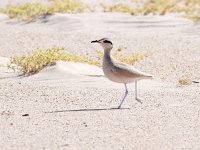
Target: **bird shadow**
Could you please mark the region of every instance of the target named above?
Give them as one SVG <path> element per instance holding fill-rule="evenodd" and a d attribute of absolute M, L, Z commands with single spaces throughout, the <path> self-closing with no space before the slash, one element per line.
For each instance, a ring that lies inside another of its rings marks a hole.
<path fill-rule="evenodd" d="M 55 111 L 45 112 L 46 113 L 55 113 L 70 112 L 83 112 L 98 111 L 107 111 L 122 110 L 128 110 L 131 108 L 93 108 L 95 109 L 92 108 L 90 109 L 75 109 L 63 110 L 59 110 Z"/>

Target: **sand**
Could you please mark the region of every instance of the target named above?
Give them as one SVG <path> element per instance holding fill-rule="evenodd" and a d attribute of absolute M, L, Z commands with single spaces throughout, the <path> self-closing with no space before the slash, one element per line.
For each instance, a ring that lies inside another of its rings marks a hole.
<path fill-rule="evenodd" d="M 96 12 L 94 13 L 70 14 L 55 14 L 43 20 L 39 20 L 29 23 L 21 22 L 14 19 L 9 19 L 4 15 L 0 15 L 0 64 L 4 64 L 0 66 L 0 145 L 1 149 L 121 149 L 137 149 L 141 150 L 146 149 L 200 149 L 199 138 L 200 140 L 200 122 L 199 118 L 200 108 L 200 84 L 193 84 L 186 86 L 179 85 L 177 81 L 182 75 L 187 75 L 197 82 L 200 78 L 200 50 L 199 52 L 200 42 L 199 25 L 175 15 L 159 16 L 131 16 L 127 14 L 115 13 L 106 13 Z M 90 41 L 98 39 L 103 37 L 107 37 L 111 38 L 114 44 L 114 49 L 121 48 L 123 49 L 122 53 L 127 54 L 134 52 L 139 52 L 150 51 L 152 55 L 137 63 L 135 67 L 143 71 L 154 74 L 155 80 L 146 80 L 139 82 L 138 86 L 139 90 L 139 96 L 143 102 L 141 104 L 134 100 L 134 84 L 128 84 L 129 94 L 120 110 L 114 109 L 119 105 L 124 93 L 124 86 L 110 81 L 104 77 L 101 68 L 83 64 L 67 62 L 57 62 L 55 66 L 48 67 L 34 75 L 26 77 L 18 77 L 19 73 L 4 67 L 9 61 L 9 57 L 19 54 L 25 54 L 38 47 L 43 48 L 48 48 L 54 46 L 64 46 L 68 51 L 79 54 L 95 55 L 95 50 L 101 50 L 100 46 L 90 44 Z"/>
<path fill-rule="evenodd" d="M 151 56 L 135 65 L 143 71 L 148 72 L 155 75 L 157 79 L 173 82 L 177 82 L 178 79 L 183 76 L 189 76 L 195 80 L 199 80 L 199 66 L 200 60 L 198 59 L 199 55 L 199 25 L 187 20 L 176 16 L 170 15 L 161 17 L 159 16 L 138 16 L 134 17 L 128 14 L 112 13 L 102 13 L 99 12 L 95 13 L 69 14 L 56 14 L 45 19 L 30 23 L 20 22 L 14 19 L 13 20 L 3 19 L 1 21 L 1 29 L 2 29 L 0 41 L 0 56 L 9 57 L 14 55 L 27 53 L 37 48 L 49 48 L 55 46 L 65 47 L 70 52 L 92 56 L 96 55 L 96 50 L 101 50 L 101 47 L 90 43 L 90 41 L 104 37 L 110 37 L 114 44 L 114 51 L 118 48 L 123 49 L 122 53 L 128 54 L 135 52 L 148 52 L 152 54 Z"/>

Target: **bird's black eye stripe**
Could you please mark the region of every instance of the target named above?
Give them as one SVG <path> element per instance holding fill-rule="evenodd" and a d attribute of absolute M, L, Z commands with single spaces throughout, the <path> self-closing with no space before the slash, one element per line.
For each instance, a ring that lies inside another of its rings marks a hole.
<path fill-rule="evenodd" d="M 104 40 L 104 43 L 108 43 L 112 44 L 113 43 L 107 40 Z"/>

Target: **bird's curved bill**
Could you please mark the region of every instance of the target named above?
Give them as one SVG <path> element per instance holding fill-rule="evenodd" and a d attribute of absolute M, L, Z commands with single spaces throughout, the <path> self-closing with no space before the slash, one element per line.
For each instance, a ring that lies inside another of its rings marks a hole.
<path fill-rule="evenodd" d="M 90 42 L 92 43 L 99 43 L 99 41 L 97 40 L 93 41 Z"/>

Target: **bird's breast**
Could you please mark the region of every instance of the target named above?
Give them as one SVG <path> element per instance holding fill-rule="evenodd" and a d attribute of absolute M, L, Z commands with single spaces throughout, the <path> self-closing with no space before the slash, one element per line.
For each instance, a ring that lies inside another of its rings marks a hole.
<path fill-rule="evenodd" d="M 106 77 L 110 80 L 114 82 L 123 83 L 127 83 L 134 82 L 134 79 L 133 78 L 129 78 L 125 76 L 122 75 L 116 67 L 115 67 L 113 62 L 111 61 L 113 60 L 104 60 L 103 63 L 103 71 Z"/>

